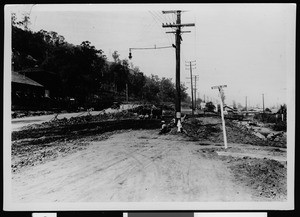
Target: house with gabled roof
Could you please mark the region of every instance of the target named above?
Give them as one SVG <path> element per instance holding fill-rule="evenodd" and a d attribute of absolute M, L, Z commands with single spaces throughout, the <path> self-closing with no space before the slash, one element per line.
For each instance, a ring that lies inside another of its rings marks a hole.
<path fill-rule="evenodd" d="M 11 89 L 12 109 L 14 109 L 21 108 L 29 106 L 33 106 L 39 103 L 39 101 L 43 96 L 44 98 L 45 91 L 44 86 L 41 84 L 27 77 L 26 76 L 14 71 L 12 71 L 11 76 Z"/>

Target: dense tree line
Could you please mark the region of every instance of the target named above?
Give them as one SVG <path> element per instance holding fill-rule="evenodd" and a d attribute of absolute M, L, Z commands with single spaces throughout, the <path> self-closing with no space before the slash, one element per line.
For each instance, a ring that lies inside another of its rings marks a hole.
<path fill-rule="evenodd" d="M 32 31 L 27 27 L 30 22 L 29 17 L 25 15 L 22 21 L 17 21 L 16 16 L 12 13 L 12 60 L 15 72 L 30 68 L 37 67 L 47 71 L 54 72 L 58 77 L 55 97 L 64 98 L 72 97 L 76 99 L 80 105 L 84 105 L 88 102 L 95 100 L 100 100 L 105 96 L 111 100 L 124 100 L 126 95 L 126 88 L 128 88 L 129 98 L 135 100 L 142 100 L 159 103 L 166 102 L 174 102 L 176 93 L 175 86 L 171 79 L 165 78 L 160 78 L 154 75 L 146 76 L 140 71 L 138 67 L 129 66 L 128 59 L 121 60 L 117 51 L 114 52 L 112 56 L 115 61 L 109 62 L 101 49 L 97 49 L 88 41 L 84 41 L 79 45 L 74 45 L 67 42 L 64 37 L 53 31 L 49 31 L 41 30 L 37 32 Z M 182 85 L 182 99 L 187 98 L 186 88 Z"/>

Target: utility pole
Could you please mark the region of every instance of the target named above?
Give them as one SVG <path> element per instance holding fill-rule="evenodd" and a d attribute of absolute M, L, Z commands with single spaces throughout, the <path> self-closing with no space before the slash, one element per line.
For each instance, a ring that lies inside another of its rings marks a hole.
<path fill-rule="evenodd" d="M 175 117 L 176 123 L 178 127 L 178 132 L 181 132 L 181 97 L 180 78 L 180 46 L 182 39 L 181 34 L 187 32 L 191 32 L 189 31 L 183 31 L 182 32 L 181 27 L 188 26 L 195 26 L 195 24 L 194 23 L 186 24 L 181 24 L 181 10 L 173 10 L 169 11 L 164 11 L 162 12 L 163 14 L 174 13 L 177 15 L 176 24 L 170 24 L 172 23 L 166 24 L 162 24 L 163 29 L 164 28 L 176 28 L 175 31 L 167 32 L 168 33 L 175 33 L 175 37 L 176 45 L 175 44 L 176 52 L 176 100 L 175 105 L 176 115 Z"/>
<path fill-rule="evenodd" d="M 226 133 L 225 122 L 223 108 L 223 96 L 224 92 L 223 91 L 223 87 L 227 87 L 227 85 L 220 85 L 211 87 L 213 89 L 218 89 L 220 94 L 220 104 L 222 123 L 223 132 L 224 144 L 226 150 L 227 148 L 227 138 Z"/>
<path fill-rule="evenodd" d="M 196 91 L 197 89 L 196 82 L 198 78 L 198 75 L 194 75 L 195 88 L 194 86 L 193 90 L 194 88 L 194 98 L 195 96 L 194 103 L 194 109 L 196 109 Z"/>
<path fill-rule="evenodd" d="M 194 98 L 193 94 L 194 96 L 193 85 L 193 77 L 192 70 L 192 66 L 195 66 L 191 64 L 196 61 L 185 61 L 190 64 L 186 65 L 187 66 L 189 66 L 190 72 L 191 87 L 191 91 L 192 107 L 192 115 L 194 115 L 194 107 L 195 109 L 194 104 Z"/>
<path fill-rule="evenodd" d="M 262 94 L 263 106 L 263 114 L 265 110 L 264 107 L 264 94 Z"/>
<path fill-rule="evenodd" d="M 263 106 L 263 121 L 264 119 L 265 114 L 264 103 L 264 94 L 262 94 Z"/>
<path fill-rule="evenodd" d="M 197 96 L 196 95 L 197 91 L 196 93 L 197 89 L 197 82 L 196 84 L 199 75 L 194 75 L 194 77 L 195 85 L 193 89 L 194 89 L 194 98 L 195 96 L 194 101 L 194 110 L 196 110 Z"/>

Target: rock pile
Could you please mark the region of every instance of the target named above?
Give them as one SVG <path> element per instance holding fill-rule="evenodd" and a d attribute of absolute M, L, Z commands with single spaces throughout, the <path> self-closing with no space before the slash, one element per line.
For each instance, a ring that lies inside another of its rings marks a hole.
<path fill-rule="evenodd" d="M 276 131 L 272 130 L 270 126 L 265 126 L 264 124 L 252 122 L 245 122 L 233 121 L 236 125 L 245 131 L 249 132 L 261 139 L 265 141 L 276 142 L 280 144 L 281 144 L 282 147 L 286 147 L 286 133 L 283 131 Z"/>
<path fill-rule="evenodd" d="M 250 127 L 245 126 L 244 124 L 240 124 L 239 121 L 231 120 L 226 120 L 226 129 L 227 141 L 230 143 L 237 143 L 267 146 L 286 147 L 286 139 L 284 133 L 268 133 L 266 136 L 259 132 L 254 130 Z M 182 123 L 183 127 L 183 132 L 189 137 L 193 140 L 203 140 L 212 142 L 217 143 L 222 143 L 224 142 L 223 138 L 222 125 L 220 122 L 216 122 L 212 116 L 211 119 L 211 124 L 206 119 L 204 122 L 198 119 L 188 119 Z"/>

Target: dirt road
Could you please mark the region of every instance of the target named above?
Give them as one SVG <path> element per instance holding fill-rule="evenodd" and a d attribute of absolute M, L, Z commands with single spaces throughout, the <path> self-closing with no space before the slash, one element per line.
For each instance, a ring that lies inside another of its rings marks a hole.
<path fill-rule="evenodd" d="M 267 199 L 262 197 L 258 197 L 252 189 L 244 184 L 235 180 L 234 175 L 225 162 L 218 158 L 215 150 L 222 147 L 215 146 L 212 148 L 178 135 L 158 135 L 157 130 L 125 130 L 111 135 L 108 139 L 101 141 L 85 139 L 89 143 L 79 150 L 58 156 L 46 162 L 25 167 L 12 174 L 13 200 L 20 202 L 105 202 L 113 201 L 117 202 L 186 201 L 254 201 Z"/>
<path fill-rule="evenodd" d="M 17 131 L 22 129 L 23 127 L 34 124 L 41 124 L 41 123 L 53 120 L 56 114 L 53 114 L 49 115 L 31 116 L 19 118 L 15 118 L 11 120 L 12 131 Z M 137 107 L 139 105 L 129 104 L 122 104 L 119 109 L 110 109 L 112 108 L 105 109 L 101 111 L 93 111 L 87 112 L 87 111 L 68 113 L 59 113 L 57 117 L 58 118 L 60 119 L 65 118 L 69 119 L 73 117 L 85 116 L 89 113 L 91 115 L 97 115 L 104 112 L 107 113 L 114 113 L 133 108 Z"/>

